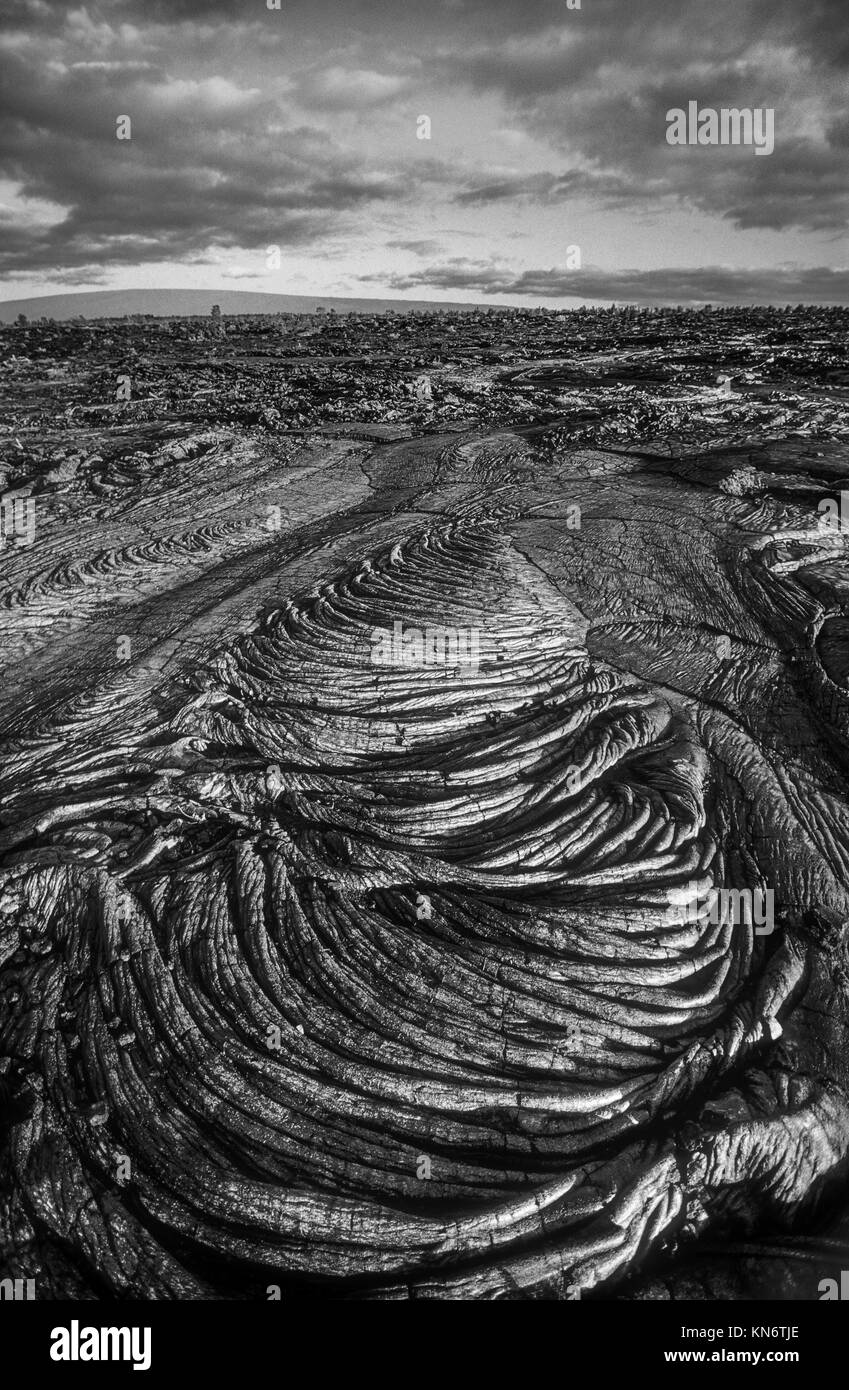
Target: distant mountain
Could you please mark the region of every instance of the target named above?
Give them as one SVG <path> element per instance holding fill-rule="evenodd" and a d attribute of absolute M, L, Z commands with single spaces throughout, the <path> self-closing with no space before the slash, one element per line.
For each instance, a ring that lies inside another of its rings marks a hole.
<path fill-rule="evenodd" d="M 114 317 L 135 314 L 146 314 L 160 317 L 209 316 L 213 305 L 219 304 L 222 314 L 314 313 L 319 306 L 345 313 L 383 313 L 389 310 L 403 312 L 411 310 L 473 310 L 481 306 L 460 303 L 381 299 L 363 299 L 322 296 L 302 296 L 216 289 L 128 289 L 39 296 L 25 299 L 0 301 L 0 323 L 10 323 L 21 313 L 34 321 L 42 316 L 59 320 L 68 320 L 81 315 L 87 319 Z"/>

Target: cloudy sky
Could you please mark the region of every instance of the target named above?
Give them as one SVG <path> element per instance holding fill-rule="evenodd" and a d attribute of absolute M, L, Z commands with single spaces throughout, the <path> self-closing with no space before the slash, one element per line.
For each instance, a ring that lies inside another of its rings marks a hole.
<path fill-rule="evenodd" d="M 849 302 L 847 223 L 849 204 L 849 21 L 846 0 L 585 0 L 579 10 L 560 0 L 288 0 L 274 11 L 265 0 L 1 0 L 0 23 L 3 116 L 0 149 L 0 298 L 71 289 L 168 286 L 566 306 L 581 302 Z M 773 107 L 776 150 L 760 158 L 748 147 L 671 147 L 666 141 L 666 111 L 694 100 L 702 107 Z M 116 119 L 131 117 L 131 140 L 116 139 Z M 417 136 L 429 116 L 431 139 Z"/>

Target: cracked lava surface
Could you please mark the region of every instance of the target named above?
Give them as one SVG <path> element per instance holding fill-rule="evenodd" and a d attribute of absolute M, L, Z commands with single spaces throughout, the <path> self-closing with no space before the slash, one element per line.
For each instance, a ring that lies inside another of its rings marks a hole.
<path fill-rule="evenodd" d="M 36 547 L 5 550 L 0 608 L 4 654 L 0 812 L 0 1050 L 5 1058 L 0 1213 L 4 1275 L 37 1276 L 42 1297 L 265 1298 L 268 1286 L 323 1298 L 816 1297 L 817 1281 L 845 1262 L 849 1108 L 846 925 L 849 915 L 847 585 L 844 538 L 818 525 L 817 500 L 840 486 L 841 451 L 826 442 L 703 451 L 683 458 L 564 444 L 552 429 L 524 427 L 377 443 L 305 435 L 286 445 L 229 428 L 194 435 L 180 457 L 154 447 L 143 486 L 129 473 L 45 516 Z M 382 665 L 372 659 L 372 631 L 397 625 L 479 632 L 479 663 Z M 775 892 L 775 931 L 687 906 L 694 885 L 703 901 L 724 885 Z M 726 485 L 744 465 L 760 479 L 756 490 Z M 281 507 L 280 530 L 266 529 L 266 504 Z"/>

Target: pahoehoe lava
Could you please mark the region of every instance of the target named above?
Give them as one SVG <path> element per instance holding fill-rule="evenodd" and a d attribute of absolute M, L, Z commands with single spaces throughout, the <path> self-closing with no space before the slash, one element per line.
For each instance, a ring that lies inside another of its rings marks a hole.
<path fill-rule="evenodd" d="M 45 1297 L 264 1298 L 269 1285 L 318 1297 L 449 1298 L 687 1297 L 695 1286 L 752 1296 L 769 1265 L 787 1296 L 810 1297 L 845 1245 L 849 1126 L 847 1051 L 849 604 L 844 537 L 819 526 L 816 501 L 840 477 L 800 442 L 777 463 L 719 448 L 683 459 L 566 445 L 553 427 L 379 443 L 302 439 L 286 474 L 293 520 L 270 536 L 254 500 L 275 473 L 269 447 L 225 431 L 148 486 L 173 496 L 166 526 L 139 497 L 82 496 L 74 529 L 49 519 L 36 563 L 6 569 L 0 603 L 12 650 L 25 639 L 26 671 L 10 668 L 0 770 L 0 1047 L 4 1060 L 0 1236 L 6 1273 L 38 1276 Z M 397 627 L 479 633 L 479 662 L 375 662 L 373 632 Z M 775 891 L 775 931 L 735 918 L 720 889 Z M 218 481 L 225 473 L 255 498 L 221 511 Z M 138 634 L 130 661 L 110 656 L 123 632 Z M 822 1257 L 811 1275 L 805 1243 L 817 1239 Z"/>

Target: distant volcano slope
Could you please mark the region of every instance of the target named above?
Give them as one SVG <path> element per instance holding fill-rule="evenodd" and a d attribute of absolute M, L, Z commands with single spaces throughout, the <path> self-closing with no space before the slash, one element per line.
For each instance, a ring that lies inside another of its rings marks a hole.
<path fill-rule="evenodd" d="M 9 1272 L 36 1276 L 44 1297 L 266 1298 L 270 1289 L 328 1296 L 475 1298 L 561 1297 L 634 1290 L 634 1280 L 732 1241 L 794 1241 L 841 1216 L 849 1154 L 846 933 L 849 874 L 843 536 L 822 533 L 809 497 L 727 484 L 734 461 L 675 464 L 609 454 L 550 450 L 545 467 L 529 441 L 503 436 L 374 452 L 368 502 L 352 490 L 344 535 L 309 535 L 315 561 L 309 579 L 296 533 L 276 561 L 225 572 L 263 590 L 262 615 L 215 630 L 221 582 L 172 644 L 183 656 L 176 668 L 152 659 L 75 690 L 7 736 L 0 787 L 4 1129 L 0 1238 Z M 814 1298 L 825 1260 L 793 1276 L 795 1296 Z M 17 606 L 54 605 L 56 584 L 23 592 Z M 220 566 L 247 566 L 257 539 L 246 530 L 238 558 L 215 556 Z"/>

